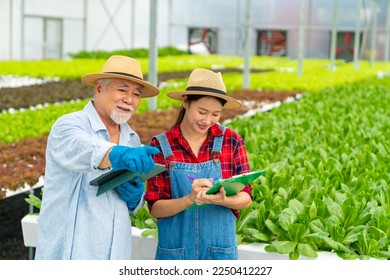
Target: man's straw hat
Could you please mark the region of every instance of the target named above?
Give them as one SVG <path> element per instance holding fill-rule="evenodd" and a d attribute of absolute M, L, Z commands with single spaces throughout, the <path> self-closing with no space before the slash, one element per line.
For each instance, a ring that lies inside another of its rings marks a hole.
<path fill-rule="evenodd" d="M 102 69 L 101 73 L 96 73 L 84 75 L 81 79 L 83 83 L 91 87 L 94 87 L 97 80 L 99 79 L 108 78 L 123 79 L 131 81 L 139 84 L 144 86 L 143 95 L 142 93 L 141 97 L 152 97 L 158 95 L 159 89 L 146 81 L 143 80 L 143 76 L 140 64 L 138 60 L 126 56 L 114 55 L 107 59 Z"/>
<path fill-rule="evenodd" d="M 187 83 L 187 87 L 185 91 L 179 91 L 167 93 L 169 97 L 176 100 L 182 100 L 182 96 L 187 95 L 199 95 L 210 96 L 219 98 L 223 99 L 227 101 L 223 107 L 223 109 L 237 109 L 242 107 L 242 104 L 237 100 L 231 97 L 226 94 L 226 87 L 223 81 L 222 76 L 220 72 L 217 73 L 210 70 L 205 69 L 201 68 L 197 68 L 191 72 Z"/>

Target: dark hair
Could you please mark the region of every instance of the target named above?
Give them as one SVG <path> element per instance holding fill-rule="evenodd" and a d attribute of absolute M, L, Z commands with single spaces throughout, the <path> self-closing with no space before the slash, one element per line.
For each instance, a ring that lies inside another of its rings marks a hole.
<path fill-rule="evenodd" d="M 181 124 L 182 120 L 183 120 L 186 109 L 182 106 L 180 109 L 180 110 L 176 119 L 175 125 Z M 194 95 L 190 94 L 192 95 L 185 95 L 187 96 L 187 100 L 189 104 L 194 101 L 196 101 L 204 97 L 208 96 L 210 95 Z M 216 98 L 221 104 L 223 107 L 227 101 L 221 98 L 210 96 Z"/>

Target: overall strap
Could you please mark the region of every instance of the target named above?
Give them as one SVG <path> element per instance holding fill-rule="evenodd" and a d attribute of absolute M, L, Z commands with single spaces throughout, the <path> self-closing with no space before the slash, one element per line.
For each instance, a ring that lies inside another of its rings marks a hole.
<path fill-rule="evenodd" d="M 159 141 L 164 157 L 166 159 L 173 156 L 173 153 L 168 141 L 167 137 L 166 137 L 165 133 L 162 133 L 154 137 Z"/>
<path fill-rule="evenodd" d="M 213 156 L 214 160 L 214 162 L 218 162 L 219 161 L 219 157 L 222 151 L 223 138 L 226 128 L 226 127 L 221 125 L 222 133 L 221 135 L 215 137 L 214 140 L 212 151 Z"/>

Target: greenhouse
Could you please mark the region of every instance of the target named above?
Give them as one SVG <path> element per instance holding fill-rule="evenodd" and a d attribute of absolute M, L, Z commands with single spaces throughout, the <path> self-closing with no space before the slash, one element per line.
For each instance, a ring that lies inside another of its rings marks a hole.
<path fill-rule="evenodd" d="M 221 110 L 218 123 L 236 132 L 245 144 L 250 171 L 263 170 L 267 171 L 250 184 L 252 196 L 250 206 L 239 209 L 235 225 L 239 260 L 390 260 L 390 109 L 390 0 L 281 0 L 211 1 L 155 0 L 146 1 L 134 0 L 67 0 L 0 0 L 0 23 L 4 31 L 1 35 L 0 60 L 0 260 L 33 260 L 36 254 L 37 232 L 42 196 L 45 190 L 46 147 L 53 124 L 64 115 L 83 110 L 94 96 L 94 91 L 80 80 L 85 74 L 100 72 L 109 57 L 117 55 L 135 58 L 140 62 L 144 81 L 157 87 L 160 92 L 157 96 L 142 99 L 136 112 L 127 123 L 139 136 L 141 145 L 150 145 L 152 138 L 171 129 L 175 124 L 181 103 L 169 97 L 169 93 L 184 90 L 194 69 L 203 68 L 221 74 L 226 87 L 226 95 L 241 102 L 242 108 Z M 136 212 L 128 214 L 132 229 L 132 258 L 136 260 L 153 260 L 157 249 L 158 235 L 157 222 L 146 202 Z"/>

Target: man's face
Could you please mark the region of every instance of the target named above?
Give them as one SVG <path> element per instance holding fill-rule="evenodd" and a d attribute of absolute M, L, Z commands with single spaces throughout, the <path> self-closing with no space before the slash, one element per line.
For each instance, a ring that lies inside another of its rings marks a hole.
<path fill-rule="evenodd" d="M 99 115 L 108 122 L 110 119 L 117 124 L 126 123 L 136 111 L 141 101 L 141 97 L 143 89 L 143 86 L 134 82 L 122 79 L 115 79 L 104 86 L 104 83 L 98 82 L 96 86 L 95 102 Z"/>

